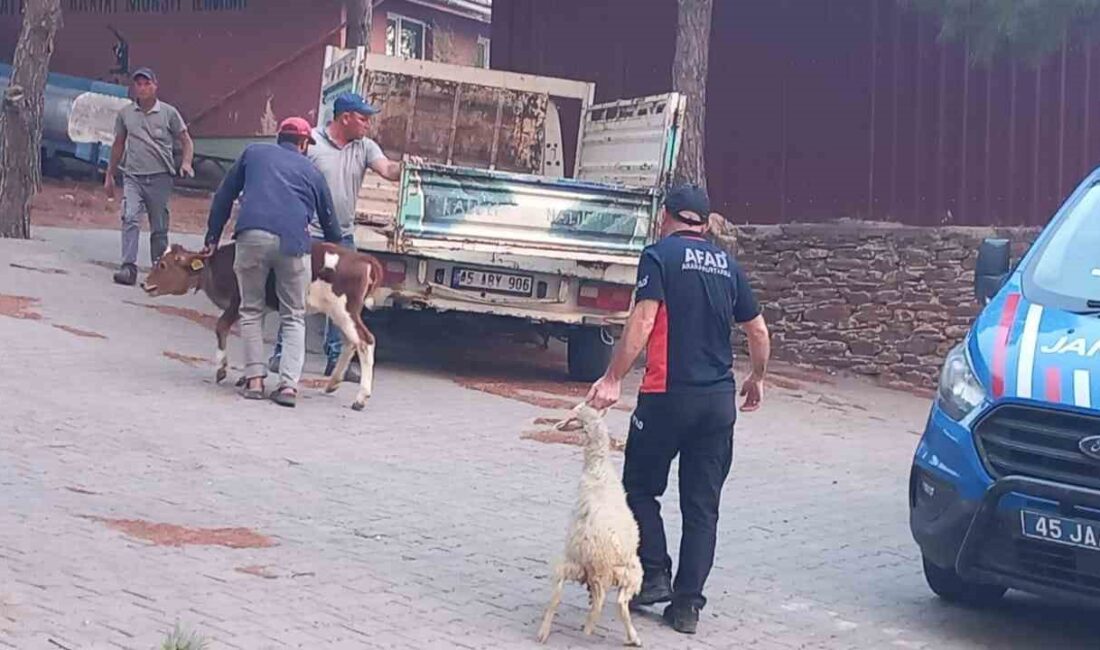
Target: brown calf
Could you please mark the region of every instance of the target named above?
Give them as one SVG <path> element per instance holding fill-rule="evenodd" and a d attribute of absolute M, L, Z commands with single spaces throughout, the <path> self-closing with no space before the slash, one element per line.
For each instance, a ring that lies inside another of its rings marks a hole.
<path fill-rule="evenodd" d="M 337 389 L 354 354 L 358 354 L 362 371 L 360 388 L 352 409 L 361 410 L 372 393 L 375 338 L 362 321 L 361 313 L 374 290 L 381 284 L 383 272 L 382 264 L 373 256 L 325 242 L 317 242 L 312 245 L 311 256 L 312 279 L 307 297 L 307 313 L 324 313 L 343 334 L 344 346 L 325 391 L 331 393 Z M 217 322 L 216 382 L 226 379 L 228 363 L 226 352 L 228 332 L 238 320 L 241 300 L 237 279 L 234 270 L 235 244 L 230 243 L 207 255 L 187 250 L 178 244 L 173 244 L 158 261 L 142 285 L 149 296 L 179 295 L 202 290 L 213 303 L 223 311 Z M 279 310 L 273 276 L 269 276 L 266 289 L 266 305 L 273 310 Z"/>

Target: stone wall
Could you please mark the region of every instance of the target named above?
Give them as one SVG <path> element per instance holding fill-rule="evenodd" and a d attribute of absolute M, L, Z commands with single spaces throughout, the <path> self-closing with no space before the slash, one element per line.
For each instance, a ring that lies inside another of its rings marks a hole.
<path fill-rule="evenodd" d="M 939 227 L 925 228 L 862 222 L 726 227 L 714 235 L 724 247 L 735 249 L 764 308 L 765 316 L 771 329 L 774 358 L 817 369 L 848 371 L 876 378 L 895 386 L 934 388 L 945 353 L 965 335 L 979 309 L 973 291 L 973 271 L 979 244 L 984 237 L 1005 237 L 1013 242 L 1012 260 L 1017 261 L 1040 231 L 1036 229 Z"/>

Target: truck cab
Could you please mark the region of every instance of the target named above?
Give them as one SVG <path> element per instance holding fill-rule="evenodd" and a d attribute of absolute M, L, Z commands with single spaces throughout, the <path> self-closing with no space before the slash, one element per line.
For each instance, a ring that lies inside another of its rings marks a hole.
<path fill-rule="evenodd" d="M 931 590 L 948 600 L 979 606 L 997 600 L 1010 588 L 1087 605 L 1100 605 L 1100 372 L 1100 173 L 1097 169 L 1074 190 L 1022 258 L 1012 265 L 1007 241 L 988 239 L 980 245 L 975 274 L 976 297 L 985 305 L 963 341 L 947 354 L 926 428 L 916 450 L 909 483 L 910 528 L 922 552 L 925 575 Z"/>

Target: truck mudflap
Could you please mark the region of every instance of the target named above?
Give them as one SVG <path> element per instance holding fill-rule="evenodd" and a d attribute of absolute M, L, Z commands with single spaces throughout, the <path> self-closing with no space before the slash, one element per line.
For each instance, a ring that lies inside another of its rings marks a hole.
<path fill-rule="evenodd" d="M 1002 585 L 1042 596 L 1064 600 L 1091 607 L 1100 605 L 1100 551 L 1057 544 L 1050 541 L 1029 539 L 1021 534 L 1020 507 L 1002 508 L 1001 503 L 1007 497 L 1022 497 L 1022 502 L 1038 500 L 1055 504 L 1057 509 L 1050 516 L 1095 521 L 1100 509 L 1100 491 L 1021 476 L 1006 476 L 992 485 L 984 496 L 968 528 L 956 561 L 956 572 L 967 581 Z"/>

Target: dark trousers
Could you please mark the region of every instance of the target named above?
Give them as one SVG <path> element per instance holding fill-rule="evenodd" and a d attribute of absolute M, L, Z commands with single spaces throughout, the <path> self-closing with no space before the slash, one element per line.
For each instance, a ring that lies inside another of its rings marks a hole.
<path fill-rule="evenodd" d="M 672 460 L 679 454 L 679 486 L 683 533 L 680 547 L 678 568 L 673 585 L 675 601 L 693 603 L 702 608 L 706 602 L 703 589 L 714 560 L 721 490 L 732 465 L 733 429 L 736 418 L 735 394 L 727 392 L 702 394 L 641 394 L 634 414 L 626 447 L 623 481 L 628 503 L 640 527 L 640 560 L 647 575 L 672 569 L 658 498 L 665 492 Z"/>

